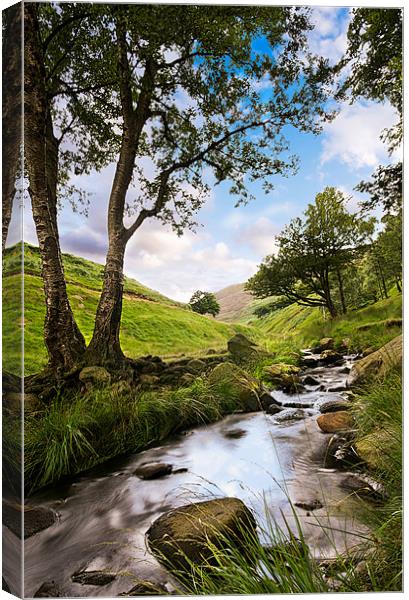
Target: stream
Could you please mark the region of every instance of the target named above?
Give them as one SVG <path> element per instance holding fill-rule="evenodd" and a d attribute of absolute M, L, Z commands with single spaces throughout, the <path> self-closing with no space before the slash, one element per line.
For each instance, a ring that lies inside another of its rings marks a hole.
<path fill-rule="evenodd" d="M 115 596 L 128 591 L 141 579 L 163 584 L 172 589 L 171 577 L 146 549 L 145 532 L 158 516 L 174 507 L 215 497 L 232 496 L 241 498 L 253 511 L 262 530 L 269 515 L 283 525 L 283 513 L 291 526 L 296 527 L 290 503 L 319 503 L 317 509 L 296 508 L 307 541 L 315 557 L 330 557 L 360 542 L 367 529 L 356 519 L 361 502 L 342 488 L 340 484 L 346 472 L 324 467 L 323 457 L 331 434 L 322 434 L 316 423 L 318 404 L 322 399 L 339 398 L 343 391 L 327 391 L 346 387 L 347 367 L 351 366 L 353 357 L 345 357 L 343 366 L 307 368 L 302 375 L 311 374 L 320 384 L 307 387 L 302 393 L 289 395 L 278 390 L 271 393 L 285 407 L 293 407 L 301 418 L 279 421 L 279 415 L 270 415 L 263 412 L 230 415 L 216 423 L 195 428 L 170 438 L 160 445 L 139 453 L 112 460 L 52 489 L 43 490 L 29 499 L 30 506 L 49 507 L 58 513 L 58 520 L 55 524 L 25 540 L 25 595 L 32 597 L 45 582 L 54 581 L 61 595 L 72 597 Z M 142 463 L 170 462 L 178 472 L 153 480 L 142 480 L 133 473 Z M 112 573 L 112 580 L 104 585 L 89 585 L 72 581 L 73 574 L 86 570 Z M 17 538 L 5 527 L 7 541 L 13 546 Z"/>

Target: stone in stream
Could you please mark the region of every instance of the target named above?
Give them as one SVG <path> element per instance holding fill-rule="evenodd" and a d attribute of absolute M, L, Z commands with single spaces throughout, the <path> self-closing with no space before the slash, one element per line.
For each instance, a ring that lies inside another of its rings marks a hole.
<path fill-rule="evenodd" d="M 329 337 L 325 337 L 327 338 L 322 338 L 319 343 L 319 347 L 321 352 L 325 351 L 326 350 L 333 349 L 334 345 L 334 339 Z"/>
<path fill-rule="evenodd" d="M 296 420 L 305 418 L 305 412 L 299 408 L 288 408 L 280 411 L 275 417 L 275 421 L 279 423 L 292 420 Z"/>
<path fill-rule="evenodd" d="M 348 410 L 351 406 L 350 402 L 341 398 L 327 399 L 322 400 L 324 401 L 317 401 L 315 405 L 322 414 L 335 412 L 340 411 Z"/>
<path fill-rule="evenodd" d="M 260 400 L 263 410 L 266 410 L 272 405 L 279 407 L 281 406 L 281 403 L 272 396 L 269 391 L 265 391 L 260 395 Z"/>
<path fill-rule="evenodd" d="M 210 547 L 225 548 L 231 542 L 240 550 L 246 551 L 243 533 L 252 537 L 256 535 L 256 522 L 252 513 L 240 499 L 234 498 L 221 498 L 187 505 L 173 510 L 162 515 L 154 522 L 146 533 L 148 545 L 150 549 L 160 562 L 169 568 L 176 568 L 190 571 L 192 564 L 204 566 L 214 562 L 214 553 Z"/>
<path fill-rule="evenodd" d="M 294 505 L 299 508 L 301 508 L 306 511 L 311 512 L 318 509 L 323 508 L 323 505 L 320 500 L 316 499 L 315 499 L 311 501 L 299 502 L 295 502 Z"/>
<path fill-rule="evenodd" d="M 342 384 L 338 384 L 340 385 L 337 385 L 330 387 L 327 388 L 327 391 L 332 393 L 336 392 L 340 392 L 345 390 L 346 388 L 346 386 Z"/>
<path fill-rule="evenodd" d="M 109 584 L 116 578 L 116 574 L 102 571 L 80 571 L 74 574 L 70 577 L 74 583 L 78 583 L 82 585 L 99 586 L 104 586 Z"/>
<path fill-rule="evenodd" d="M 334 350 L 330 349 L 327 349 L 322 352 L 320 356 L 320 359 L 323 363 L 328 365 L 338 363 L 338 362 L 343 360 L 343 359 L 342 355 Z"/>
<path fill-rule="evenodd" d="M 318 355 L 312 356 L 314 355 L 307 355 L 302 358 L 301 363 L 304 366 L 308 368 L 314 368 L 319 366 L 320 364 L 320 356 Z"/>
<path fill-rule="evenodd" d="M 34 594 L 33 598 L 56 598 L 63 597 L 62 591 L 60 587 L 56 583 L 54 580 L 52 580 L 43 583 L 40 587 Z"/>
<path fill-rule="evenodd" d="M 44 507 L 32 507 L 28 505 L 22 506 L 18 504 L 13 504 L 4 500 L 3 505 L 3 524 L 7 526 L 14 534 L 21 538 L 21 511 L 24 510 L 24 540 L 47 528 L 54 524 L 57 520 L 57 516 L 55 512 L 48 508 Z"/>
<path fill-rule="evenodd" d="M 156 462 L 154 463 L 149 463 L 141 465 L 134 470 L 134 474 L 141 479 L 146 480 L 150 480 L 159 478 L 168 475 L 172 472 L 173 466 L 167 463 Z"/>
<path fill-rule="evenodd" d="M 354 421 L 352 416 L 349 411 L 342 410 L 339 411 L 322 414 L 317 418 L 317 423 L 320 429 L 325 433 L 333 433 L 345 431 L 350 430 L 354 425 Z"/>
<path fill-rule="evenodd" d="M 355 494 L 363 498 L 375 501 L 384 501 L 387 495 L 383 486 L 368 476 L 351 473 L 346 476 L 340 483 L 340 486 L 347 491 Z"/>
<path fill-rule="evenodd" d="M 306 375 L 302 380 L 302 382 L 304 385 L 315 386 L 320 385 L 320 381 L 310 375 Z"/>
<path fill-rule="evenodd" d="M 119 594 L 120 597 L 124 597 L 146 595 L 168 595 L 169 593 L 167 589 L 164 585 L 146 580 L 140 580 L 132 589 L 126 592 Z"/>
<path fill-rule="evenodd" d="M 270 404 L 265 410 L 266 413 L 271 415 L 275 415 L 278 413 L 282 412 L 283 408 L 282 407 L 275 404 Z"/>
<path fill-rule="evenodd" d="M 224 437 L 231 439 L 237 439 L 241 438 L 245 436 L 247 432 L 244 429 L 238 428 L 234 429 L 232 429 L 227 431 L 223 433 Z"/>

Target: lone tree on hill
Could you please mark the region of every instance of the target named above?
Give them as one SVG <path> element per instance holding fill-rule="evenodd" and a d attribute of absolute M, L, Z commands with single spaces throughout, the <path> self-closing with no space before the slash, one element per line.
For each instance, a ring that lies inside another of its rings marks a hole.
<path fill-rule="evenodd" d="M 210 292 L 205 292 L 198 290 L 192 296 L 190 300 L 189 305 L 193 311 L 202 314 L 211 314 L 214 318 L 220 311 L 220 306 L 214 294 Z"/>
<path fill-rule="evenodd" d="M 246 288 L 258 298 L 273 296 L 283 296 L 303 306 L 324 306 L 333 318 L 338 313 L 333 297 L 333 291 L 331 287 L 331 275 L 335 275 L 341 300 L 342 311 L 346 311 L 343 289 L 342 270 L 346 265 L 352 262 L 367 238 L 373 230 L 375 220 L 371 219 L 366 221 L 347 211 L 344 206 L 345 198 L 343 194 L 334 188 L 328 187 L 321 193 L 317 194 L 314 204 L 310 204 L 304 214 L 304 220 L 297 218 L 292 221 L 277 238 L 279 246 L 278 255 L 266 256 L 257 273 L 246 283 Z"/>

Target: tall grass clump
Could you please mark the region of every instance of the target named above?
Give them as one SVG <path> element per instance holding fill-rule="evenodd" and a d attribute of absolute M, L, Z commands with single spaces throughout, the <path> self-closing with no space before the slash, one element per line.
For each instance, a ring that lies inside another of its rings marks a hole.
<path fill-rule="evenodd" d="M 380 505 L 366 510 L 364 515 L 374 532 L 375 542 L 374 550 L 367 563 L 367 569 L 362 575 L 362 585 L 372 590 L 383 591 L 396 591 L 402 589 L 402 422 L 402 372 L 396 367 L 388 373 L 382 381 L 375 381 L 362 390 L 355 405 L 354 414 L 357 427 L 357 447 L 365 461 L 374 478 L 381 483 L 386 493 L 386 501 Z"/>
<path fill-rule="evenodd" d="M 215 421 L 240 407 L 237 391 L 227 381 L 211 385 L 206 379 L 198 377 L 190 386 L 177 389 L 162 389 L 149 391 L 129 390 L 118 393 L 109 388 L 97 390 L 71 398 L 57 398 L 42 411 L 25 416 L 25 475 L 28 488 L 31 492 L 48 484 L 55 483 L 65 476 L 73 475 L 120 454 L 139 451 L 183 429 Z"/>

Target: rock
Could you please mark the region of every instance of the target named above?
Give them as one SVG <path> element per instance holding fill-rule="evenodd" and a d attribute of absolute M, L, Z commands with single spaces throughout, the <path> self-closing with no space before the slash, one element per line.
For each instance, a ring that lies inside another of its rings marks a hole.
<path fill-rule="evenodd" d="M 258 394 L 259 385 L 257 381 L 249 376 L 246 372 L 236 365 L 230 362 L 223 362 L 218 365 L 212 370 L 208 376 L 208 381 L 211 386 L 216 387 L 221 385 L 225 385 L 229 387 L 233 393 L 237 395 L 238 404 L 238 408 L 247 412 L 253 412 L 261 410 L 261 406 Z"/>
<path fill-rule="evenodd" d="M 275 417 L 275 421 L 279 423 L 287 421 L 292 420 L 302 419 L 306 417 L 304 411 L 298 408 L 288 408 L 280 411 Z"/>
<path fill-rule="evenodd" d="M 403 322 L 401 318 L 393 318 L 389 319 L 386 319 L 384 323 L 385 327 L 389 328 L 394 327 L 402 327 L 402 322 Z"/>
<path fill-rule="evenodd" d="M 320 356 L 320 360 L 325 364 L 332 364 L 337 362 L 343 359 L 342 355 L 336 351 L 331 349 L 327 349 L 322 352 Z"/>
<path fill-rule="evenodd" d="M 3 394 L 3 408 L 11 414 L 18 415 L 22 413 L 24 402 L 24 412 L 29 413 L 38 412 L 44 408 L 44 404 L 39 399 L 37 395 L 30 393 L 23 394 L 19 392 L 7 392 Z"/>
<path fill-rule="evenodd" d="M 148 463 L 140 466 L 135 469 L 134 474 L 140 478 L 140 479 L 147 480 L 157 479 L 164 476 L 169 475 L 172 471 L 172 465 L 167 463 L 155 462 L 157 463 Z"/>
<path fill-rule="evenodd" d="M 348 468 L 359 463 L 359 458 L 353 448 L 351 436 L 347 436 L 338 434 L 333 434 L 330 439 L 324 456 L 323 464 L 325 468 L 330 468 L 343 469 Z"/>
<path fill-rule="evenodd" d="M 348 366 L 344 366 L 343 368 L 339 370 L 339 373 L 342 374 L 349 374 L 349 373 L 351 369 L 352 368 Z"/>
<path fill-rule="evenodd" d="M 120 597 L 132 596 L 147 595 L 168 595 L 169 593 L 167 589 L 164 585 L 157 583 L 145 580 L 140 580 L 132 589 L 127 592 L 119 594 Z"/>
<path fill-rule="evenodd" d="M 54 524 L 57 520 L 57 516 L 55 512 L 48 508 L 44 507 L 32 507 L 26 504 L 24 507 L 24 540 L 47 528 Z M 21 512 L 23 508 L 21 505 L 3 501 L 3 524 L 7 526 L 13 533 L 21 539 Z"/>
<path fill-rule="evenodd" d="M 370 499 L 376 501 L 380 501 L 386 499 L 386 492 L 383 486 L 368 476 L 352 473 L 348 475 L 340 482 L 340 486 L 347 491 L 355 494 L 365 499 Z"/>
<path fill-rule="evenodd" d="M 144 373 L 140 375 L 139 380 L 140 384 L 145 387 L 151 387 L 156 385 L 160 382 L 160 378 L 156 375 Z"/>
<path fill-rule="evenodd" d="M 236 429 L 229 430 L 225 432 L 223 432 L 224 437 L 231 439 L 237 439 L 241 438 L 245 436 L 247 432 L 244 430 L 240 428 L 236 428 Z"/>
<path fill-rule="evenodd" d="M 267 353 L 255 343 L 239 332 L 232 338 L 228 342 L 227 346 L 234 362 L 240 364 L 250 361 L 262 356 L 267 356 Z"/>
<path fill-rule="evenodd" d="M 334 339 L 329 337 L 325 338 L 322 338 L 319 343 L 319 347 L 321 352 L 334 348 Z"/>
<path fill-rule="evenodd" d="M 269 392 L 264 391 L 260 396 L 260 400 L 263 410 L 266 410 L 272 405 L 279 407 L 281 406 L 281 403 L 276 400 Z"/>
<path fill-rule="evenodd" d="M 307 385 L 313 386 L 317 386 L 320 385 L 320 381 L 310 375 L 306 375 L 302 380 L 302 384 Z"/>
<path fill-rule="evenodd" d="M 341 398 L 337 398 L 333 399 L 328 399 L 321 401 L 316 401 L 316 406 L 322 414 L 331 413 L 339 411 L 349 410 L 351 406 L 350 402 Z"/>
<path fill-rule="evenodd" d="M 381 378 L 391 369 L 396 366 L 401 366 L 402 362 L 402 334 L 393 339 L 378 350 L 355 362 L 350 372 L 347 382 L 348 386 L 359 385 L 373 378 Z"/>
<path fill-rule="evenodd" d="M 54 580 L 43 583 L 40 587 L 35 593 L 33 597 L 36 598 L 54 598 L 63 597 L 61 589 Z"/>
<path fill-rule="evenodd" d="M 186 368 L 188 372 L 194 374 L 198 374 L 204 371 L 206 367 L 206 363 L 204 361 L 197 359 L 192 359 L 187 363 Z"/>
<path fill-rule="evenodd" d="M 82 369 L 79 374 L 79 380 L 85 384 L 86 389 L 90 389 L 94 387 L 100 387 L 109 385 L 111 382 L 111 376 L 109 372 L 103 367 L 95 366 L 90 366 Z"/>
<path fill-rule="evenodd" d="M 234 544 L 240 550 L 246 551 L 243 539 L 243 531 L 256 536 L 256 522 L 251 512 L 242 501 L 236 498 L 223 498 L 188 505 L 168 512 L 157 519 L 151 526 L 146 534 L 149 548 L 159 561 L 172 568 L 184 569 L 190 572 L 191 568 L 189 562 L 202 566 L 213 562 L 214 555 L 210 546 L 223 549 L 229 542 Z"/>
<path fill-rule="evenodd" d="M 2 388 L 3 392 L 21 392 L 23 386 L 21 378 L 11 373 L 7 372 L 3 370 L 2 375 Z"/>
<path fill-rule="evenodd" d="M 362 357 L 364 357 L 368 356 L 377 350 L 376 349 L 376 348 L 371 346 L 366 348 L 362 351 Z"/>
<path fill-rule="evenodd" d="M 302 358 L 301 363 L 304 366 L 308 368 L 313 368 L 318 367 L 320 363 L 320 359 L 319 355 L 315 356 L 309 355 L 311 356 L 306 356 Z"/>
<path fill-rule="evenodd" d="M 282 411 L 283 410 L 282 407 L 275 404 L 270 404 L 265 410 L 266 413 L 272 415 L 274 415 Z"/>
<path fill-rule="evenodd" d="M 263 367 L 263 376 L 278 387 L 290 393 L 298 391 L 301 386 L 299 375 L 301 369 L 298 367 L 290 364 L 282 363 L 278 363 L 268 366 Z"/>
<path fill-rule="evenodd" d="M 346 386 L 341 384 L 339 385 L 337 385 L 330 387 L 327 388 L 327 391 L 331 393 L 340 392 L 346 390 Z"/>
<path fill-rule="evenodd" d="M 208 355 L 212 355 L 217 354 L 217 351 L 214 349 L 208 349 L 206 353 Z"/>
<path fill-rule="evenodd" d="M 350 338 L 345 338 L 341 340 L 341 341 L 338 345 L 338 349 L 342 352 L 348 352 L 352 347 L 352 343 Z"/>
<path fill-rule="evenodd" d="M 100 586 L 104 586 L 112 582 L 116 578 L 116 574 L 111 573 L 102 571 L 79 571 L 81 572 L 74 573 L 71 577 L 72 581 L 79 584 L 83 585 Z"/>
<path fill-rule="evenodd" d="M 317 499 L 312 500 L 314 501 L 304 502 L 295 502 L 294 504 L 296 507 L 301 508 L 307 511 L 311 512 L 318 509 L 323 508 L 323 504 Z"/>
<path fill-rule="evenodd" d="M 320 415 L 317 419 L 317 423 L 320 429 L 325 433 L 333 433 L 345 431 L 350 430 L 354 425 L 353 418 L 349 411 L 342 410 L 340 411 L 332 412 Z"/>

